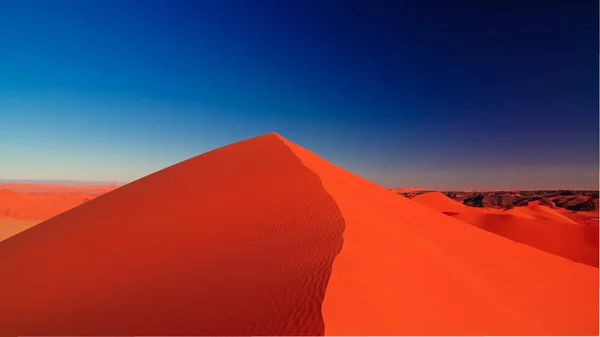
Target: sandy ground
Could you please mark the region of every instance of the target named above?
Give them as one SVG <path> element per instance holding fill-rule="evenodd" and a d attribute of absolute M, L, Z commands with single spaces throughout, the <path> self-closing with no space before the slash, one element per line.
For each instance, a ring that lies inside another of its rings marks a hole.
<path fill-rule="evenodd" d="M 0 217 L 0 241 L 17 234 L 42 222 L 42 220 L 27 220 L 17 219 L 9 217 Z"/>
<path fill-rule="evenodd" d="M 457 335 L 598 334 L 598 269 L 571 261 L 507 239 L 445 215 L 351 174 L 333 165 L 295 144 L 286 142 L 306 165 L 316 172 L 326 189 L 336 201 L 345 219 L 344 246 L 334 263 L 323 306 L 327 335 Z"/>
<path fill-rule="evenodd" d="M 105 185 L 93 184 L 68 185 L 48 184 L 38 184 L 16 183 L 0 183 L 0 189 L 8 190 L 25 193 L 35 192 L 44 193 L 67 192 L 94 193 L 101 193 L 113 190 L 119 187 L 121 185 L 113 184 L 103 184 Z"/>
<path fill-rule="evenodd" d="M 72 208 L 101 195 L 103 193 L 83 193 L 79 192 L 75 193 L 63 192 L 35 193 L 36 192 L 27 193 L 17 192 L 9 190 L 0 190 L 0 216 L 11 217 L 16 219 L 31 220 L 45 220 L 64 212 Z"/>
<path fill-rule="evenodd" d="M 598 269 L 508 239 L 442 213 L 355 176 L 273 133 L 220 148 L 157 172 L 83 204 L 0 243 L 0 331 L 18 335 L 430 335 L 555 335 L 598 334 Z M 577 225 L 562 218 L 560 225 Z"/>
<path fill-rule="evenodd" d="M 573 211 L 562 209 L 557 209 L 558 212 L 572 220 L 578 223 L 588 225 L 598 225 L 599 220 L 600 216 L 599 212 L 595 211 Z"/>
<path fill-rule="evenodd" d="M 275 136 L 250 140 L 210 152 L 153 174 L 84 204 L 4 241 L 0 246 L 0 275 L 9 275 L 0 279 L 0 313 L 0 331 L 69 335 L 322 335 L 324 330 L 321 305 L 334 258 L 342 247 L 343 218 L 330 195 L 325 191 L 317 175 L 302 165 L 299 159 Z M 37 276 L 24 279 L 21 275 L 33 272 Z"/>
<path fill-rule="evenodd" d="M 0 184 L 0 241 L 27 229 L 35 225 L 71 209 L 83 203 L 93 199 L 115 188 L 114 186 L 72 186 L 50 185 Z"/>
<path fill-rule="evenodd" d="M 557 210 L 542 206 L 534 202 L 527 206 L 513 208 L 505 211 L 496 209 L 470 207 L 462 204 L 438 192 L 429 192 L 411 199 L 442 213 L 515 241 L 579 262 L 598 267 L 599 262 L 598 225 L 586 225 L 578 223 Z"/>

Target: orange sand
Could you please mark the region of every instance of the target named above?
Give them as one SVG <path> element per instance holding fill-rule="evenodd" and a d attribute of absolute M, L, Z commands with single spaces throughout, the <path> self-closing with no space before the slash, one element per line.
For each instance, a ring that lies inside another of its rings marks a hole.
<path fill-rule="evenodd" d="M 598 334 L 598 270 L 503 238 L 442 214 L 353 175 L 273 133 L 224 147 L 169 167 L 84 204 L 0 243 L 0 331 L 14 334 L 107 335 L 401 335 Z"/>
<path fill-rule="evenodd" d="M 49 192 L 55 189 L 55 185 L 49 185 L 44 189 L 43 185 L 35 185 L 39 191 L 45 190 L 46 192 L 18 192 L 22 186 L 14 184 L 7 186 L 5 183 L 4 187 L 10 187 L 10 190 L 4 189 L 0 189 L 0 241 L 29 228 L 41 222 L 97 197 L 106 192 L 88 192 L 94 190 L 95 186 L 88 191 L 85 186 L 76 186 L 77 192 Z"/>
<path fill-rule="evenodd" d="M 515 216 L 524 218 L 533 219 L 548 220 L 557 222 L 561 223 L 572 224 L 577 224 L 577 222 L 565 216 L 556 210 L 543 205 L 541 205 L 539 201 L 532 201 L 525 206 L 510 208 L 502 213 L 515 215 Z"/>
<path fill-rule="evenodd" d="M 556 209 L 559 213 L 578 223 L 582 224 L 591 225 L 598 225 L 598 221 L 600 217 L 600 212 L 596 211 L 574 211 L 562 209 Z"/>
<path fill-rule="evenodd" d="M 26 220 L 16 219 L 9 217 L 0 217 L 0 241 L 17 234 L 27 229 L 40 223 L 40 220 Z"/>
<path fill-rule="evenodd" d="M 334 263 L 322 309 L 326 335 L 511 335 L 536 334 L 541 335 L 598 334 L 598 269 L 571 261 L 515 242 L 444 215 L 369 182 L 329 163 L 299 146 L 284 140 L 308 168 L 313 170 L 337 203 L 345 219 L 344 246 Z"/>
<path fill-rule="evenodd" d="M 319 335 L 324 331 L 321 306 L 332 262 L 342 245 L 343 219 L 333 199 L 325 191 L 316 175 L 302 165 L 300 161 L 277 137 L 271 135 L 252 139 L 212 151 L 135 181 L 1 242 L 0 251 L 0 331 L 23 335 L 37 334 L 82 335 Z"/>
<path fill-rule="evenodd" d="M 9 217 L 25 220 L 45 220 L 99 196 L 104 193 L 68 193 L 64 192 L 42 193 L 24 193 L 0 189 L 0 216 Z"/>
<path fill-rule="evenodd" d="M 516 207 L 505 211 L 496 209 L 470 207 L 453 200 L 439 192 L 432 192 L 418 195 L 412 199 L 437 211 L 442 212 L 455 218 L 518 242 L 579 262 L 598 267 L 599 263 L 598 225 L 585 225 L 579 224 L 557 211 L 534 202 L 525 207 Z"/>
<path fill-rule="evenodd" d="M 34 192 L 69 192 L 92 193 L 101 193 L 113 190 L 121 186 L 116 184 L 94 185 L 85 185 L 87 184 L 74 185 L 41 184 L 10 183 L 0 183 L 0 190 L 2 189 L 25 193 Z"/>

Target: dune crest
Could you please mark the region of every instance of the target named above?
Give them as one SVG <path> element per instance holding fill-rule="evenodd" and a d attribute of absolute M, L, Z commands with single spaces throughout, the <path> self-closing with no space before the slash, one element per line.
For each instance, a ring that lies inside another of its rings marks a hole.
<path fill-rule="evenodd" d="M 0 327 L 0 331 L 23 335 L 241 335 L 322 335 L 324 330 L 321 306 L 333 259 L 341 248 L 344 223 L 334 200 L 324 190 L 317 176 L 305 167 L 282 142 L 271 134 L 219 148 L 152 174 L 66 212 L 0 243 Z"/>
<path fill-rule="evenodd" d="M 526 206 L 512 208 L 508 210 L 502 210 L 490 208 L 480 208 L 467 206 L 449 198 L 440 192 L 430 192 L 416 196 L 411 200 L 415 201 L 432 209 L 509 239 L 529 245 L 535 248 L 595 267 L 599 267 L 598 225 L 582 225 L 568 218 L 555 210 L 535 202 L 530 203 Z"/>
<path fill-rule="evenodd" d="M 329 163 L 309 151 L 273 133 L 219 148 L 152 174 L 66 212 L 0 243 L 0 317 L 0 331 L 21 335 L 391 335 L 598 334 L 598 270 L 521 244 L 454 219 L 367 181 Z"/>
<path fill-rule="evenodd" d="M 326 189 L 336 201 L 345 220 L 344 245 L 335 261 L 323 305 L 326 335 L 441 335 L 598 334 L 598 269 L 576 263 L 503 238 L 437 212 L 367 181 L 331 164 L 300 146 L 283 139 L 306 166 L 317 173 Z"/>
<path fill-rule="evenodd" d="M 507 213 L 508 213 L 523 217 L 529 217 L 534 219 L 549 220 L 561 223 L 572 224 L 576 224 L 578 223 L 572 220 L 555 210 L 551 208 L 541 204 L 540 201 L 531 201 L 527 205 L 518 207 L 514 207 L 505 211 Z"/>

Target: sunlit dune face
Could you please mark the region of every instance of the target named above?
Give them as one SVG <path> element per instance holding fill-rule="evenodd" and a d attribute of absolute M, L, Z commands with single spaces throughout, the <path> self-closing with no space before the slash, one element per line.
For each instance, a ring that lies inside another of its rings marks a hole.
<path fill-rule="evenodd" d="M 74 208 L 0 242 L 0 331 L 18 335 L 442 335 L 598 335 L 598 268 L 534 247 L 535 241 L 524 244 L 508 236 L 458 218 L 467 214 L 471 222 L 487 216 L 519 220 L 507 233 L 527 238 L 539 232 L 535 225 L 521 229 L 521 221 L 545 221 L 563 226 L 577 226 L 568 218 L 534 208 L 521 211 L 484 210 L 482 214 L 468 211 L 472 208 L 432 195 L 436 209 L 399 195 L 344 170 L 273 133 L 226 146 L 168 167 Z M 555 236 L 543 236 L 541 243 L 554 243 Z"/>
<path fill-rule="evenodd" d="M 598 223 L 582 215 L 574 216 L 577 212 L 573 213 L 563 209 L 552 209 L 535 201 L 521 207 L 516 207 L 506 210 L 491 208 L 470 207 L 462 204 L 438 192 L 431 192 L 416 196 L 413 200 L 442 213 L 491 232 L 551 253 L 579 262 L 598 267 L 599 263 L 598 252 Z"/>
<path fill-rule="evenodd" d="M 598 225 L 600 215 L 598 211 L 574 211 L 562 209 L 557 209 L 558 212 L 564 216 L 580 224 L 589 225 Z"/>
<path fill-rule="evenodd" d="M 597 269 L 570 261 L 486 231 L 397 195 L 334 166 L 295 144 L 286 141 L 302 161 L 319 175 L 327 191 L 334 197 L 345 219 L 344 246 L 334 263 L 323 307 L 327 335 L 480 335 L 561 334 L 581 328 L 594 335 L 598 330 L 598 276 Z M 452 210 L 456 213 L 464 211 L 466 206 L 459 204 Z M 573 270 L 567 275 L 557 270 L 564 268 Z M 565 297 L 558 287 L 572 294 Z M 582 291 L 581 282 L 585 283 L 588 290 Z"/>

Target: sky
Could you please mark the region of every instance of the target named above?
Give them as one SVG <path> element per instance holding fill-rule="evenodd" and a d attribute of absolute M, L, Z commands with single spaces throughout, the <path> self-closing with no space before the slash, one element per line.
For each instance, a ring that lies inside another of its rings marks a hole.
<path fill-rule="evenodd" d="M 224 145 L 273 131 L 336 164 L 382 186 L 450 189 L 598 189 L 598 92 L 598 1 L 441 1 L 215 0 L 180 1 L 0 0 L 0 179 L 128 182 L 183 160 Z"/>

